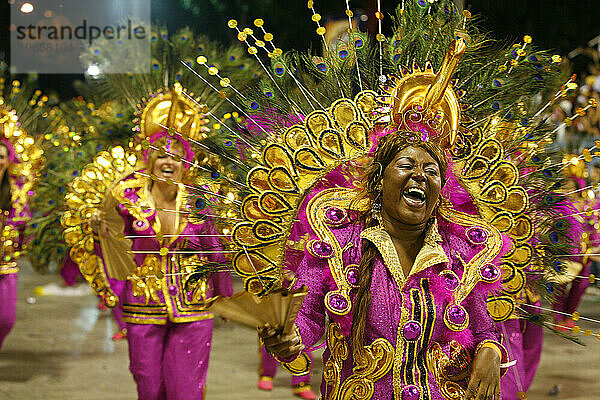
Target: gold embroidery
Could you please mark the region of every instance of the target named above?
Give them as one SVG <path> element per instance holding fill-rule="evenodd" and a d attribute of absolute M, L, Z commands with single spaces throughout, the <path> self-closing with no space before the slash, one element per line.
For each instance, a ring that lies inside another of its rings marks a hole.
<path fill-rule="evenodd" d="M 346 278 L 346 269 L 343 264 L 343 251 L 340 244 L 337 240 L 330 227 L 325 223 L 325 213 L 328 208 L 332 206 L 338 207 L 344 209 L 350 209 L 357 193 L 351 189 L 334 188 L 325 190 L 311 200 L 307 206 L 307 217 L 312 229 L 316 233 L 320 240 L 324 241 L 331 245 L 334 251 L 334 255 L 328 259 L 328 266 L 335 281 L 338 290 L 327 293 L 325 304 L 330 312 L 340 315 L 345 315 L 351 310 L 351 303 L 349 295 L 352 288 Z M 341 295 L 346 301 L 347 307 L 343 310 L 337 310 L 330 307 L 328 299 L 334 295 Z"/>
<path fill-rule="evenodd" d="M 147 255 L 142 265 L 137 267 L 134 271 L 127 279 L 132 282 L 132 290 L 135 297 L 144 297 L 146 306 L 151 298 L 157 304 L 160 300 L 157 293 L 161 291 L 163 286 L 161 281 L 164 276 L 159 260 L 154 255 Z"/>
<path fill-rule="evenodd" d="M 446 371 L 449 366 L 454 366 L 460 369 L 467 366 L 463 363 L 464 354 L 451 360 L 443 351 L 439 343 L 434 342 L 427 353 L 427 362 L 428 370 L 431 372 L 439 386 L 441 392 L 444 397 L 449 400 L 462 400 L 464 397 L 465 391 L 459 384 L 449 379 Z M 454 341 L 450 344 L 456 349 L 461 346 Z M 459 360 L 459 364 L 455 365 L 454 359 Z M 460 351 L 457 355 L 461 354 Z"/>
<path fill-rule="evenodd" d="M 392 274 L 400 290 L 402 290 L 406 280 L 405 276 L 394 245 L 390 236 L 381 226 L 375 226 L 364 230 L 361 234 L 361 238 L 365 238 L 375 244 L 383 258 L 385 264 Z M 423 246 L 417 255 L 409 276 L 416 274 L 434 265 L 441 263 L 448 263 L 449 260 L 440 244 L 442 240 L 437 228 L 437 220 L 428 229 L 426 233 Z"/>
<path fill-rule="evenodd" d="M 385 338 L 379 338 L 370 345 L 365 347 L 363 351 L 354 359 L 355 365 L 353 369 L 353 374 L 345 380 L 340 390 L 338 398 L 342 400 L 359 399 L 370 400 L 374 393 L 374 382 L 378 380 L 387 374 L 391 368 L 394 360 L 394 348 Z"/>
<path fill-rule="evenodd" d="M 454 293 L 454 300 L 455 304 L 460 305 L 480 280 L 479 267 L 492 262 L 499 254 L 502 248 L 503 243 L 501 233 L 494 227 L 480 218 L 475 216 L 459 212 L 443 204 L 439 209 L 440 215 L 449 221 L 466 227 L 479 226 L 487 230 L 489 235 L 483 249 L 476 254 L 464 267 L 463 277 L 460 285 Z"/>
<path fill-rule="evenodd" d="M 148 218 L 153 215 L 155 211 L 153 205 L 149 200 L 148 192 L 146 189 L 148 180 L 143 177 L 137 177 L 135 178 L 121 181 L 112 189 L 112 194 L 115 199 L 126 208 L 129 213 L 137 220 L 143 221 L 146 224 L 148 224 Z M 138 198 L 135 202 L 129 199 L 125 195 L 127 189 L 139 189 L 137 193 Z"/>
<path fill-rule="evenodd" d="M 330 350 L 330 356 L 323 368 L 323 376 L 326 386 L 326 392 L 324 395 L 326 399 L 331 400 L 338 399 L 338 394 L 341 384 L 341 372 L 344 361 L 348 358 L 349 350 L 345 337 L 341 333 L 341 329 L 339 323 L 330 323 L 327 329 L 326 337 L 327 345 Z"/>
<path fill-rule="evenodd" d="M 394 398 L 397 400 L 401 400 L 401 391 L 403 379 L 402 374 L 402 368 L 404 364 L 405 342 L 402 333 L 402 329 L 408 320 L 409 320 L 408 309 L 404 304 L 404 296 L 401 292 L 400 304 L 401 316 L 397 327 L 396 340 L 396 345 L 393 369 L 393 376 Z"/>
<path fill-rule="evenodd" d="M 207 261 L 205 257 L 199 257 L 197 254 L 190 257 L 185 257 L 179 256 L 174 259 L 176 260 L 171 260 L 172 263 L 177 263 L 179 272 L 182 273 L 181 278 L 181 286 L 184 291 L 191 291 L 192 295 L 191 303 L 197 303 L 204 302 L 207 298 L 206 296 L 208 288 L 208 283 L 206 277 L 193 273 L 195 267 L 199 267 L 206 263 Z M 186 300 L 186 296 L 182 296 L 186 305 L 191 305 Z M 174 275 L 172 278 L 172 284 L 177 283 Z"/>

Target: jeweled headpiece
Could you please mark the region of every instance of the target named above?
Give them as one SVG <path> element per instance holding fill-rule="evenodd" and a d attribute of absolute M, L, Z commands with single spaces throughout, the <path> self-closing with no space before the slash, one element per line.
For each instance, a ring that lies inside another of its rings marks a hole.
<path fill-rule="evenodd" d="M 434 73 L 431 63 L 427 62 L 423 71 L 415 62 L 412 73 L 403 73 L 401 77 L 390 76 L 389 81 L 385 88 L 388 95 L 382 98 L 384 106 L 382 110 L 389 111 L 388 115 L 383 116 L 376 122 L 382 122 L 393 128 L 405 128 L 422 133 L 425 139 L 437 140 L 443 148 L 449 148 L 454 144 L 459 126 L 460 114 L 460 107 L 457 95 L 449 85 L 452 75 L 466 48 L 465 40 L 456 38 L 450 45 L 443 62 L 438 72 Z"/>
<path fill-rule="evenodd" d="M 172 88 L 164 88 L 151 95 L 150 99 L 142 99 L 142 104 L 138 105 L 139 110 L 139 119 L 134 122 L 138 123 L 137 129 L 143 138 L 148 138 L 159 132 L 168 130 L 175 131 L 185 137 L 201 141 L 203 133 L 208 131 L 205 119 L 198 104 L 184 94 L 185 90 L 180 83 L 175 83 Z"/>

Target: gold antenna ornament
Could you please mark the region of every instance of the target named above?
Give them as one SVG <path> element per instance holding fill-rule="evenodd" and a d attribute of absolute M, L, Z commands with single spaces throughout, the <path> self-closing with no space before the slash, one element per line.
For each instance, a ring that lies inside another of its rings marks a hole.
<path fill-rule="evenodd" d="M 424 71 L 414 63 L 412 73 L 403 74 L 401 78 L 389 77 L 393 84 L 388 90 L 389 100 L 385 102 L 391 105 L 390 116 L 390 125 L 397 127 L 408 126 L 412 124 L 422 124 L 439 133 L 437 140 L 443 148 L 449 148 L 454 144 L 459 126 L 460 116 L 460 107 L 457 95 L 450 86 L 450 81 L 455 70 L 466 49 L 466 42 L 460 38 L 451 43 L 439 71 L 435 74 L 430 62 L 426 63 Z"/>

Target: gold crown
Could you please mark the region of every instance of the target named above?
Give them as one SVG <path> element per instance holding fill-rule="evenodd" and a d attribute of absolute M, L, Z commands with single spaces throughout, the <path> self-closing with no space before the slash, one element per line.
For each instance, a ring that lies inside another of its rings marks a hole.
<path fill-rule="evenodd" d="M 141 110 L 139 122 L 139 128 L 140 134 L 143 138 L 147 138 L 158 132 L 166 130 L 165 128 L 174 130 L 186 137 L 196 140 L 202 140 L 204 133 L 208 131 L 206 125 L 208 121 L 202 113 L 202 107 L 190 98 L 182 93 L 186 91 L 179 83 L 175 83 L 172 89 L 166 88 L 160 90 L 151 96 L 149 100 L 143 99 L 144 105 L 137 105 Z"/>
<path fill-rule="evenodd" d="M 389 82 L 384 89 L 388 95 L 380 99 L 384 106 L 382 110 L 387 112 L 376 122 L 388 124 L 393 127 L 408 126 L 412 123 L 422 123 L 439 134 L 435 139 L 444 148 L 450 148 L 454 143 L 459 129 L 460 113 L 460 107 L 457 94 L 449 85 L 454 71 L 465 51 L 466 45 L 464 39 L 457 39 L 451 43 L 441 66 L 437 74 L 433 72 L 433 67 L 428 60 L 423 71 L 415 62 L 410 73 L 402 73 L 401 77 L 390 76 Z"/>

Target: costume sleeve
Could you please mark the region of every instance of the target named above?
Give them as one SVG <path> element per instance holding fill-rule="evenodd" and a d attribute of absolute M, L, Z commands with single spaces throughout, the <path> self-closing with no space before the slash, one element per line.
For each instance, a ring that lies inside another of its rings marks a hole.
<path fill-rule="evenodd" d="M 508 361 L 508 354 L 502 343 L 502 336 L 496 331 L 496 325 L 487 311 L 487 304 L 486 299 L 488 291 L 479 287 L 486 284 L 480 282 L 465 300 L 463 304 L 469 316 L 469 328 L 473 335 L 473 349 L 478 350 L 480 346 L 486 342 L 493 342 L 502 353 L 501 362 L 504 363 Z"/>
<path fill-rule="evenodd" d="M 207 219 L 202 225 L 202 234 L 207 235 L 215 235 L 213 236 L 206 236 L 200 237 L 200 247 L 210 252 L 206 254 L 208 260 L 213 263 L 221 264 L 220 267 L 225 267 L 229 262 L 224 253 L 222 253 L 223 247 L 218 236 L 216 236 L 218 233 L 213 223 L 212 219 Z M 232 275 L 228 272 L 216 272 L 211 277 L 211 285 L 214 291 L 213 295 L 219 295 L 229 297 L 233 295 Z"/>
<path fill-rule="evenodd" d="M 324 269 L 328 268 L 326 260 L 318 259 L 306 254 L 299 266 L 296 273 L 297 279 L 293 288 L 297 288 L 304 286 L 308 288 L 308 293 L 297 317 L 296 322 L 303 344 L 308 348 L 312 347 L 322 337 L 325 332 L 326 324 L 324 300 L 327 289 L 323 273 Z"/>

